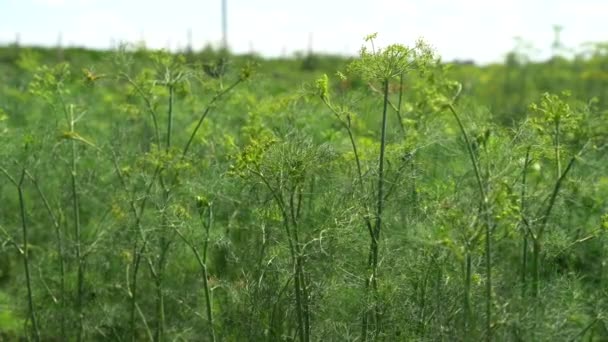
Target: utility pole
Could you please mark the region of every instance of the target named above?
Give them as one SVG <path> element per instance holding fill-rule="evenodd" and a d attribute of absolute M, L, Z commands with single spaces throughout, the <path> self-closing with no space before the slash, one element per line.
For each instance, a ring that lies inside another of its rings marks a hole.
<path fill-rule="evenodd" d="M 554 40 L 552 45 L 552 49 L 553 57 L 555 57 L 562 54 L 563 50 L 563 45 L 561 39 L 561 33 L 563 29 L 563 27 L 559 25 L 554 25 L 553 29 L 554 33 Z"/>
<path fill-rule="evenodd" d="M 311 32 L 309 32 L 308 43 L 308 51 L 307 51 L 309 56 L 312 56 L 313 52 L 313 33 Z"/>
<path fill-rule="evenodd" d="M 15 41 L 13 46 L 14 46 L 15 53 L 17 53 L 19 52 L 20 44 L 20 33 L 17 32 L 15 36 Z"/>
<path fill-rule="evenodd" d="M 227 0 L 222 0 L 222 49 L 227 50 L 228 50 L 227 26 Z"/>
<path fill-rule="evenodd" d="M 58 34 L 56 50 L 57 55 L 57 59 L 60 61 L 63 61 L 64 57 L 63 48 L 63 37 L 62 32 L 59 32 Z"/>

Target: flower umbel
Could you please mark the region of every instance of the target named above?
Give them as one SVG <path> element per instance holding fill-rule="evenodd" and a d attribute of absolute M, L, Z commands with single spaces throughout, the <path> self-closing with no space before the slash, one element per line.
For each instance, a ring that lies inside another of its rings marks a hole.
<path fill-rule="evenodd" d="M 387 80 L 395 77 L 414 69 L 423 69 L 427 67 L 435 61 L 434 53 L 428 44 L 422 40 L 418 40 L 415 47 L 411 48 L 400 44 L 394 44 L 390 45 L 385 48 L 375 48 L 374 44 L 375 34 L 366 37 L 366 42 L 371 43 L 371 51 L 367 46 L 363 46 L 360 51 L 360 58 L 349 65 L 348 71 L 360 75 L 365 81 L 382 80 Z"/>

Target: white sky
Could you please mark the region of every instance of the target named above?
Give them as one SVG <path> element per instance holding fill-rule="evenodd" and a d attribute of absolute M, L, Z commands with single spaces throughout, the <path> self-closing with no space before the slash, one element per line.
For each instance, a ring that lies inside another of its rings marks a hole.
<path fill-rule="evenodd" d="M 562 41 L 566 46 L 575 48 L 588 41 L 608 41 L 608 0 L 403 0 L 228 0 L 228 39 L 231 50 L 238 53 L 253 50 L 266 56 L 276 56 L 306 50 L 312 34 L 314 51 L 347 54 L 356 54 L 367 34 L 378 32 L 380 45 L 391 43 L 412 44 L 419 37 L 425 38 L 445 60 L 460 59 L 473 59 L 479 62 L 500 61 L 514 45 L 514 37 L 520 36 L 540 50 L 537 58 L 548 56 L 553 38 L 553 25 L 563 25 Z M 174 49 L 186 46 L 188 29 L 192 30 L 194 48 L 200 48 L 208 43 L 218 44 L 221 39 L 221 0 L 0 0 L 0 44 L 14 42 L 18 32 L 21 44 L 56 45 L 60 31 L 63 44 L 102 48 L 109 48 L 112 41 L 136 42 L 144 38 L 148 47 Z"/>

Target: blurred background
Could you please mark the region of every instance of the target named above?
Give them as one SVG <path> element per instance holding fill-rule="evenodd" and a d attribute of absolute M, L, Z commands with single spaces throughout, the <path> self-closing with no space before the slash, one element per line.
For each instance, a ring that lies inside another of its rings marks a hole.
<path fill-rule="evenodd" d="M 193 0 L 153 1 L 129 0 L 1 0 L 0 5 L 0 45 L 19 44 L 26 46 L 53 46 L 109 49 L 125 42 L 145 45 L 149 48 L 162 48 L 178 51 L 190 49 L 196 51 L 208 47 L 218 48 L 226 44 L 230 51 L 237 54 L 254 53 L 264 57 L 291 57 L 297 52 L 312 52 L 323 54 L 356 55 L 365 35 L 378 31 L 380 44 L 395 43 L 409 44 L 421 37 L 428 41 L 446 61 L 473 61 L 479 64 L 502 62 L 509 51 L 514 49 L 525 50 L 528 57 L 536 61 L 545 60 L 554 55 L 570 56 L 588 51 L 591 43 L 606 40 L 605 13 L 608 13 L 608 2 L 601 0 L 568 1 L 564 0 L 504 1 L 462 0 L 399 1 L 393 0 L 358 1 L 211 0 L 199 1 Z"/>

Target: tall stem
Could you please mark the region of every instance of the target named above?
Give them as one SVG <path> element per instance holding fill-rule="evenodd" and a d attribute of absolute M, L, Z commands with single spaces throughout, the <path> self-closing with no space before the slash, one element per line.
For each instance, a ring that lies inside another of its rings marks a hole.
<path fill-rule="evenodd" d="M 573 156 L 563 172 L 555 183 L 554 187 L 549 199 L 549 202 L 543 214 L 537 230 L 536 236 L 533 236 L 533 285 L 534 296 L 538 297 L 540 289 L 539 283 L 541 267 L 541 263 L 540 259 L 543 235 L 553 208 L 554 208 L 558 194 L 564 179 L 565 179 L 572 167 L 577 156 Z"/>
<path fill-rule="evenodd" d="M 156 270 L 152 272 L 155 281 L 156 289 L 156 340 L 160 341 L 164 340 L 165 328 L 164 290 L 163 288 L 164 282 L 164 269 L 170 243 L 167 239 L 165 229 L 162 229 L 159 241 L 159 253 Z M 166 149 L 167 157 L 169 157 L 172 141 L 173 122 L 174 110 L 174 82 L 172 79 L 168 85 L 169 94 L 167 118 Z M 170 199 L 170 194 L 171 190 L 166 184 L 162 172 L 158 179 L 163 192 L 163 204 L 164 208 L 168 207 Z M 163 228 L 168 226 L 168 220 L 166 210 L 162 210 L 162 216 L 161 223 Z"/>
<path fill-rule="evenodd" d="M 198 263 L 202 273 L 204 291 L 205 295 L 205 303 L 208 325 L 209 323 L 209 335 L 210 341 L 215 342 L 216 338 L 212 306 L 211 290 L 209 286 L 208 277 L 209 279 L 207 264 L 206 265 L 207 257 L 207 253 L 210 231 L 213 221 L 213 212 L 211 204 L 207 204 L 207 217 L 205 222 L 203 218 L 203 211 L 200 212 L 201 220 L 205 229 L 205 239 L 203 245 L 202 255 L 196 247 L 194 243 L 187 239 L 179 230 L 175 230 L 179 236 L 188 246 L 192 251 Z"/>
<path fill-rule="evenodd" d="M 384 102 L 382 118 L 381 138 L 380 153 L 379 157 L 378 180 L 377 212 L 376 221 L 375 232 L 375 236 L 376 240 L 378 239 L 381 231 L 382 216 L 384 195 L 383 191 L 384 181 L 384 163 L 385 159 L 386 137 L 387 119 L 388 97 L 388 80 L 385 80 L 383 85 L 384 97 Z"/>
<path fill-rule="evenodd" d="M 304 258 L 302 254 L 302 250 L 299 239 L 298 215 L 299 205 L 298 201 L 298 209 L 296 209 L 295 197 L 298 190 L 298 186 L 295 186 L 290 195 L 289 202 L 289 206 L 290 210 L 294 243 L 296 254 L 296 277 L 295 279 L 299 285 L 300 298 L 303 322 L 304 326 L 304 334 L 302 340 L 305 341 L 310 341 L 310 314 L 309 309 L 307 285 L 304 266 Z"/>
<path fill-rule="evenodd" d="M 139 251 L 138 241 L 137 236 L 133 244 L 132 255 L 133 261 L 132 259 L 133 272 L 131 276 L 130 296 L 130 327 L 131 341 L 135 342 L 137 337 L 136 332 L 136 327 L 135 316 L 137 305 L 138 275 L 141 258 Z"/>
<path fill-rule="evenodd" d="M 528 237 L 530 228 L 526 216 L 526 201 L 527 179 L 527 171 L 530 161 L 529 155 L 531 147 L 529 146 L 526 151 L 526 153 L 522 175 L 522 184 L 520 204 L 521 222 L 523 226 L 523 232 L 522 237 L 523 241 L 522 246 L 522 268 L 521 272 L 522 292 L 522 297 L 525 295 L 527 286 L 526 281 L 527 281 L 526 277 L 528 265 Z"/>
<path fill-rule="evenodd" d="M 75 249 L 77 265 L 77 289 L 76 308 L 78 319 L 78 328 L 76 341 L 82 341 L 84 332 L 84 315 L 83 308 L 84 302 L 84 261 L 82 260 L 81 245 L 81 229 L 79 196 L 77 182 L 77 151 L 76 140 L 72 139 L 71 142 L 71 173 L 70 171 L 72 198 L 73 220 L 75 240 Z M 75 122 L 73 115 L 73 107 L 70 106 L 69 113 L 69 129 L 72 134 L 75 134 L 74 126 Z"/>
<path fill-rule="evenodd" d="M 481 198 L 481 205 L 485 220 L 485 247 L 486 269 L 486 340 L 488 341 L 492 340 L 491 321 L 492 286 L 491 259 L 491 220 L 490 209 L 488 205 L 488 198 L 482 181 L 478 163 L 472 148 L 471 142 L 459 116 L 452 104 L 447 105 L 447 107 L 451 112 L 456 120 L 466 145 L 467 151 L 469 155 L 474 171 L 479 193 Z"/>
<path fill-rule="evenodd" d="M 561 169 L 560 142 L 560 120 L 558 117 L 555 122 L 555 137 L 554 144 L 556 163 L 556 179 L 559 179 L 562 173 Z"/>
<path fill-rule="evenodd" d="M 139 310 L 137 302 L 138 297 L 138 275 L 143 255 L 147 247 L 147 239 L 142 224 L 142 220 L 153 186 L 162 170 L 161 165 L 158 165 L 155 170 L 151 179 L 145 188 L 145 192 L 139 208 L 136 207 L 136 199 L 133 195 L 129 201 L 130 210 L 135 220 L 134 224 L 136 229 L 133 235 L 133 245 L 132 250 L 133 255 L 132 264 L 133 272 L 131 277 L 130 292 L 130 319 L 131 341 L 136 341 L 136 331 L 135 312 Z M 119 166 L 115 155 L 114 154 L 113 162 L 116 173 L 125 191 L 129 192 L 125 177 L 122 172 Z M 140 310 L 140 314 L 150 336 L 151 336 L 143 313 Z M 139 248 L 139 239 L 142 239 L 142 246 Z M 149 257 L 145 257 L 147 258 L 149 262 Z"/>
<path fill-rule="evenodd" d="M 388 79 L 385 79 L 383 85 L 384 103 L 383 107 L 381 133 L 378 175 L 378 188 L 377 197 L 376 220 L 371 243 L 371 278 L 372 288 L 374 292 L 375 331 L 374 336 L 376 337 L 380 334 L 381 317 L 382 316 L 378 295 L 378 282 L 379 242 L 382 224 L 382 216 L 384 204 L 384 167 L 386 143 L 387 116 L 388 104 Z"/>
<path fill-rule="evenodd" d="M 400 127 L 403 134 L 405 135 L 405 129 L 402 116 L 401 113 L 402 108 L 403 92 L 403 88 L 405 76 L 405 73 L 401 73 L 400 76 L 399 95 L 396 110 L 397 117 L 399 121 L 399 127 Z"/>
<path fill-rule="evenodd" d="M 469 336 L 471 330 L 471 317 L 470 294 L 472 274 L 472 261 L 471 254 L 469 248 L 471 247 L 467 247 L 465 259 L 465 269 L 464 292 L 463 301 L 464 331 L 464 341 L 469 340 L 471 336 Z"/>
<path fill-rule="evenodd" d="M 171 145 L 172 134 L 173 126 L 173 116 L 174 94 L 174 86 L 175 85 L 171 84 L 168 86 L 169 92 L 169 103 L 168 107 L 167 128 L 166 144 L 166 148 L 167 152 L 170 149 Z"/>
<path fill-rule="evenodd" d="M 330 102 L 326 96 L 322 96 L 321 99 L 326 106 L 330 109 L 338 120 L 346 130 L 348 134 L 354 156 L 357 171 L 358 183 L 361 195 L 365 195 L 365 189 L 363 179 L 363 173 L 356 143 L 352 129 L 350 117 L 348 115 L 345 121 L 342 117 L 341 114 Z M 369 206 L 365 203 L 361 203 L 365 210 L 364 221 L 372 241 L 369 252 L 368 259 L 368 267 L 371 267 L 372 262 L 374 231 L 369 213 Z M 367 338 L 369 312 L 366 310 L 362 316 L 361 329 L 362 327 L 361 335 L 364 342 Z M 365 291 L 366 297 L 369 293 L 369 289 L 372 281 L 369 276 L 365 275 Z"/>
<path fill-rule="evenodd" d="M 22 225 L 22 240 L 23 245 L 22 252 L 26 282 L 28 301 L 28 308 L 34 331 L 34 337 L 36 341 L 40 341 L 40 333 L 35 310 L 34 306 L 33 293 L 31 282 L 31 275 L 29 261 L 29 257 L 28 228 L 26 219 L 25 204 L 23 193 L 23 184 L 25 177 L 27 171 L 23 170 L 18 184 L 17 185 Z"/>
<path fill-rule="evenodd" d="M 63 238 L 59 221 L 54 213 L 48 200 L 41 188 L 36 178 L 32 176 L 29 172 L 25 171 L 26 175 L 30 178 L 43 202 L 55 229 L 57 248 L 57 252 L 59 260 L 60 282 L 59 289 L 60 293 L 59 297 L 60 303 L 60 336 L 62 340 L 66 340 L 66 306 L 65 283 L 65 259 Z"/>
<path fill-rule="evenodd" d="M 183 149 L 181 158 L 183 159 L 185 158 L 194 139 L 202 124 L 209 113 L 215 106 L 215 103 L 220 99 L 226 94 L 232 90 L 240 83 L 244 80 L 243 79 L 239 79 L 226 88 L 217 93 L 209 102 L 206 108 L 201 115 L 194 130 L 192 132 L 186 144 Z"/>
<path fill-rule="evenodd" d="M 291 228 L 291 220 L 281 189 L 276 190 L 271 186 L 267 178 L 258 169 L 249 169 L 249 171 L 260 178 L 273 197 L 278 207 L 279 207 L 288 239 L 289 248 L 292 260 L 294 280 L 294 289 L 296 300 L 296 312 L 298 324 L 298 334 L 301 342 L 308 342 L 308 336 L 306 320 L 305 307 L 302 296 L 302 283 L 303 278 L 301 275 L 302 268 L 300 262 L 300 247 L 297 240 L 297 235 L 294 235 Z"/>
<path fill-rule="evenodd" d="M 532 270 L 533 282 L 532 280 L 533 294 L 533 298 L 538 298 L 539 294 L 540 263 L 541 245 L 540 241 L 537 239 L 533 239 L 533 251 Z"/>
<path fill-rule="evenodd" d="M 161 141 L 157 116 L 157 114 L 153 104 L 149 97 L 147 96 L 143 90 L 130 76 L 125 73 L 120 73 L 120 76 L 124 78 L 130 84 L 131 84 L 140 95 L 146 104 L 153 123 L 154 128 L 154 132 L 155 142 L 160 149 Z"/>
<path fill-rule="evenodd" d="M 208 205 L 208 211 L 207 224 L 205 224 L 205 228 L 206 234 L 204 243 L 203 248 L 202 265 L 203 275 L 203 279 L 205 294 L 207 317 L 209 323 L 210 329 L 210 337 L 212 342 L 216 341 L 215 329 L 214 324 L 212 308 L 212 301 L 211 294 L 208 281 L 208 271 L 206 263 L 207 259 L 207 253 L 210 234 L 210 230 L 213 223 L 213 210 L 211 205 Z"/>

